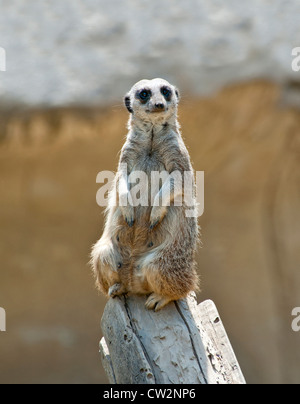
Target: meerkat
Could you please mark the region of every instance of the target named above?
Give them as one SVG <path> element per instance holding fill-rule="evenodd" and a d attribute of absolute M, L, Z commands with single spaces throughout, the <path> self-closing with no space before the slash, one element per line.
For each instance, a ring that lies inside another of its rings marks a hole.
<path fill-rule="evenodd" d="M 149 180 L 154 173 L 193 172 L 188 151 L 183 141 L 177 117 L 178 104 L 180 96 L 177 88 L 162 79 L 138 81 L 124 98 L 125 105 L 130 113 L 127 138 L 121 151 L 118 169 L 109 199 L 103 235 L 93 247 L 91 263 L 96 279 L 96 284 L 103 293 L 110 297 L 127 294 L 149 295 L 145 304 L 146 308 L 158 311 L 170 302 L 186 297 L 189 292 L 198 289 L 199 279 L 195 267 L 195 253 L 198 240 L 198 227 L 196 215 L 189 217 L 186 210 L 192 208 L 184 202 L 178 207 L 174 200 L 179 196 L 183 196 L 184 190 L 175 190 L 171 175 L 165 179 L 154 196 L 148 189 L 150 182 L 144 184 L 145 195 L 148 195 L 148 203 L 135 206 L 127 202 L 131 200 L 132 184 L 127 180 L 133 171 L 144 172 Z M 168 207 L 161 203 L 167 193 L 171 199 Z M 196 203 L 193 197 L 194 208 L 196 211 Z M 119 204 L 115 203 L 117 194 Z"/>

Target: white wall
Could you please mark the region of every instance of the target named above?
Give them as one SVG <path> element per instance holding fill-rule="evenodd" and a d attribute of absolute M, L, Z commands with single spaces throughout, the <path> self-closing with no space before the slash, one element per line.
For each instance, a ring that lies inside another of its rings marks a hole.
<path fill-rule="evenodd" d="M 161 76 L 175 83 L 184 91 L 193 91 L 198 94 L 213 90 L 228 82 L 255 77 L 267 77 L 281 80 L 290 76 L 300 76 L 291 70 L 291 53 L 293 48 L 300 45 L 300 30 L 299 26 L 300 0 L 253 0 L 249 2 L 237 0 L 78 0 L 0 0 L 0 46 L 6 50 L 7 60 L 7 72 L 0 72 L 0 102 L 15 102 L 35 105 L 39 104 L 60 105 L 76 103 L 103 103 L 107 101 L 120 102 L 120 98 L 137 79 Z"/>

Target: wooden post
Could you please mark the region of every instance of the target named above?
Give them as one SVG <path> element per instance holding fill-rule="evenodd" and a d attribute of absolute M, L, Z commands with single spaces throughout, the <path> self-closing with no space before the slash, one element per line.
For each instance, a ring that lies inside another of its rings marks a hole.
<path fill-rule="evenodd" d="M 108 300 L 101 323 L 104 336 L 100 343 L 100 351 L 103 365 L 111 384 L 245 384 L 245 380 L 226 333 L 217 310 L 213 302 L 208 300 L 198 305 L 194 294 L 190 294 L 187 299 L 171 303 L 159 312 L 147 311 L 144 306 L 145 297 L 120 297 Z"/>

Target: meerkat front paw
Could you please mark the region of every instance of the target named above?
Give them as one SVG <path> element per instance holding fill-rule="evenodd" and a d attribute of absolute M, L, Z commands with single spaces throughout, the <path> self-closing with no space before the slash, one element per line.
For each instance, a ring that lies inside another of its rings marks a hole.
<path fill-rule="evenodd" d="M 150 228 L 151 230 L 159 224 L 164 218 L 167 212 L 167 207 L 163 206 L 154 206 L 152 209 L 150 219 Z"/>
<path fill-rule="evenodd" d="M 113 298 L 117 296 L 119 296 L 125 293 L 126 293 L 125 287 L 120 283 L 116 283 L 110 287 L 108 291 L 108 296 Z"/>
<path fill-rule="evenodd" d="M 173 300 L 170 300 L 172 299 L 160 295 L 155 293 L 152 293 L 148 298 L 145 304 L 145 306 L 148 310 L 152 310 L 152 309 L 156 312 L 160 310 Z"/>
<path fill-rule="evenodd" d="M 134 209 L 132 206 L 128 205 L 128 206 L 120 206 L 122 214 L 125 221 L 128 225 L 130 227 L 132 227 L 134 223 L 135 220 L 134 215 Z"/>

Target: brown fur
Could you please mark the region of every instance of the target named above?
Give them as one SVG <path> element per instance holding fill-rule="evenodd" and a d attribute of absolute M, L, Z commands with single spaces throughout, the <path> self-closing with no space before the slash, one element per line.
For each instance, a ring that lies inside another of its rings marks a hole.
<path fill-rule="evenodd" d="M 192 171 L 189 155 L 181 136 L 177 119 L 177 106 L 179 99 L 178 91 L 166 81 L 159 79 L 150 81 L 144 80 L 135 85 L 125 99 L 125 104 L 132 115 L 129 121 L 129 132 L 121 153 L 118 171 L 110 197 L 103 237 L 93 246 L 92 257 L 92 264 L 98 288 L 107 295 L 113 297 L 124 293 L 141 294 L 150 294 L 146 304 L 146 308 L 159 310 L 171 301 L 185 297 L 187 293 L 198 288 L 198 277 L 195 269 L 194 256 L 198 239 L 198 230 L 197 219 L 185 217 L 187 206 L 174 206 L 175 192 L 171 193 L 172 198 L 170 206 L 152 206 L 150 183 L 151 172 L 156 171 L 178 172 Z M 126 197 L 130 195 L 131 187 L 124 178 L 134 170 L 144 171 L 149 179 L 149 186 L 148 206 L 114 206 L 114 195 Z M 142 88 L 151 90 L 151 96 L 147 102 L 141 102 L 137 95 Z M 162 86 L 167 86 L 171 91 L 172 96 L 167 99 L 161 93 Z M 157 104 L 164 104 L 164 110 L 157 112 Z M 159 189 L 164 195 L 164 185 Z M 125 173 L 123 163 L 128 165 Z M 122 184 L 120 193 L 118 185 Z"/>

